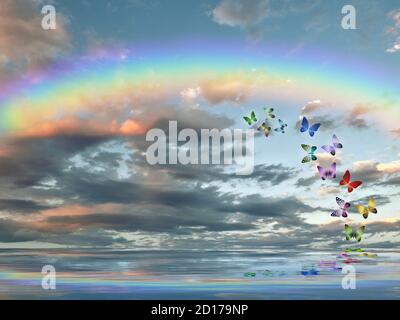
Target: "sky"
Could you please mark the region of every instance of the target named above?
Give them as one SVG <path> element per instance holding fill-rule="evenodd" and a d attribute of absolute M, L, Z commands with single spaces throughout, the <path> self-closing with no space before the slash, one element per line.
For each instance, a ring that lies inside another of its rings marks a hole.
<path fill-rule="evenodd" d="M 0 248 L 56 248 L 183 249 L 328 250 L 349 246 L 344 238 L 343 225 L 366 226 L 362 245 L 375 248 L 396 248 L 400 241 L 399 194 L 400 172 L 400 6 L 398 1 L 352 1 L 228 0 L 202 1 L 86 0 L 82 1 L 2 0 L 0 9 Z M 169 120 L 177 120 L 179 128 L 208 129 L 248 129 L 243 117 L 253 111 L 262 119 L 265 106 L 272 106 L 277 116 L 288 124 L 285 134 L 276 133 L 267 138 L 257 134 L 255 141 L 255 166 L 252 175 L 236 176 L 232 165 L 151 165 L 146 160 L 146 133 L 153 128 L 167 129 Z M 51 3 L 57 11 L 57 27 L 54 31 L 41 29 L 41 6 Z M 341 27 L 342 8 L 347 3 L 356 8 L 356 30 L 346 30 Z M 329 166 L 334 160 L 338 166 L 338 178 L 333 181 L 321 181 L 315 165 Z M 329 214 L 337 208 L 337 195 L 353 204 L 348 218 L 334 218 Z M 299 120 L 304 116 L 322 126 L 314 137 L 299 132 Z M 351 194 L 338 183 L 346 170 L 350 170 L 353 179 L 364 183 Z M 378 212 L 365 219 L 354 209 L 357 204 L 366 205 L 371 196 L 376 200 Z M 318 146 L 316 163 L 302 164 L 302 143 Z M 344 145 L 334 158 L 319 148 L 330 143 L 334 133 Z"/>

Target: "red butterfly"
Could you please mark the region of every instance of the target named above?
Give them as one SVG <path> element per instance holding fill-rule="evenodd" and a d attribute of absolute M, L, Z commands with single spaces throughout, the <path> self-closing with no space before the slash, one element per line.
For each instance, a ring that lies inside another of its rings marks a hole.
<path fill-rule="evenodd" d="M 342 186 L 344 185 L 348 187 L 348 192 L 351 193 L 351 192 L 362 184 L 362 181 L 355 181 L 351 182 L 350 180 L 351 176 L 349 170 L 347 170 L 344 175 L 342 180 L 340 181 L 340 185 Z"/>

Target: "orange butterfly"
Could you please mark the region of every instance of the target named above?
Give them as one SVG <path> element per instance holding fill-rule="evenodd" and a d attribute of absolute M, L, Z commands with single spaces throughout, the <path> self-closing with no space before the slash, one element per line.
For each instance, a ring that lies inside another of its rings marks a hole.
<path fill-rule="evenodd" d="M 342 180 L 340 181 L 340 185 L 342 186 L 344 185 L 348 187 L 348 192 L 350 193 L 355 189 L 359 187 L 362 183 L 362 181 L 355 181 L 351 182 L 350 180 L 351 176 L 349 170 L 347 170 L 344 175 Z"/>

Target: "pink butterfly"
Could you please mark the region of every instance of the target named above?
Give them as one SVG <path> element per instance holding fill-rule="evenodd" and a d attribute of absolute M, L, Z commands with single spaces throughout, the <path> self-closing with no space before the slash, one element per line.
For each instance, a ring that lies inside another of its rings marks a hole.
<path fill-rule="evenodd" d="M 340 217 L 340 216 L 344 217 L 348 217 L 348 211 L 347 211 L 351 206 L 352 205 L 348 202 L 346 202 L 338 197 L 336 197 L 336 201 L 340 208 L 340 209 L 333 211 L 331 215 L 333 217 Z"/>

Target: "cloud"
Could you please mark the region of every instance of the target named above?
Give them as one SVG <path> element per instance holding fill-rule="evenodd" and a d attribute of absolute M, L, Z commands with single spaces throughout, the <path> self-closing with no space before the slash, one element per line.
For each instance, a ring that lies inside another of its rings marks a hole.
<path fill-rule="evenodd" d="M 258 40 L 261 36 L 259 28 L 259 24 L 263 22 L 267 18 L 269 11 L 269 0 L 222 0 L 212 11 L 212 16 L 214 21 L 219 24 L 234 27 L 239 27 L 245 30 L 249 34 L 252 39 Z"/>
<path fill-rule="evenodd" d="M 301 115 L 309 115 L 313 113 L 314 111 L 319 109 L 323 107 L 323 106 L 320 100 L 315 100 L 308 102 L 302 107 L 301 111 Z"/>
<path fill-rule="evenodd" d="M 320 100 L 315 100 L 307 103 L 306 105 L 302 107 L 301 112 L 300 119 L 296 122 L 296 127 L 300 128 L 301 119 L 303 116 L 307 116 L 307 119 L 312 122 L 316 122 L 321 123 L 321 130 L 330 130 L 338 128 L 340 124 L 344 123 L 349 126 L 355 128 L 360 129 L 364 129 L 368 128 L 367 121 L 361 117 L 374 110 L 374 106 L 367 104 L 357 104 L 348 112 L 344 115 L 336 114 L 332 117 L 332 112 L 328 113 L 324 113 L 328 108 L 332 109 L 335 106 L 323 104 Z"/>
<path fill-rule="evenodd" d="M 378 163 L 372 160 L 361 160 L 363 161 L 358 161 L 353 163 L 353 169 L 352 173 L 356 174 L 358 178 L 362 180 L 364 182 L 375 182 L 381 180 L 383 177 L 383 175 L 377 168 Z M 351 180 L 356 180 L 356 176 L 351 178 L 353 179 Z"/>
<path fill-rule="evenodd" d="M 318 181 L 318 177 L 315 175 L 312 176 L 307 178 L 304 178 L 302 177 L 297 180 L 295 184 L 296 187 L 308 187 L 312 185 Z"/>
<path fill-rule="evenodd" d="M 240 104 L 246 100 L 250 92 L 252 84 L 252 80 L 248 77 L 242 76 L 234 76 L 229 75 L 209 80 L 205 80 L 200 83 L 200 90 L 201 94 L 209 103 L 214 104 L 218 104 L 224 102 L 232 102 Z"/>
<path fill-rule="evenodd" d="M 198 107 L 198 105 L 196 101 L 201 94 L 201 90 L 200 87 L 196 87 L 192 88 L 187 88 L 181 91 L 180 93 L 183 104 L 185 105 Z"/>
<path fill-rule="evenodd" d="M 398 137 L 400 137 L 400 128 L 396 129 L 395 129 L 391 131 L 392 133 Z"/>
<path fill-rule="evenodd" d="M 25 130 L 16 133 L 15 136 L 21 138 L 49 138 L 57 136 L 96 136 L 101 137 L 110 136 L 119 136 L 142 135 L 144 134 L 147 128 L 140 122 L 135 120 L 129 119 L 123 121 L 119 123 L 115 120 L 111 119 L 106 123 L 100 123 L 92 119 L 80 119 L 76 117 L 66 117 L 66 118 L 47 121 L 44 121 L 36 125 L 34 125 Z"/>
<path fill-rule="evenodd" d="M 389 19 L 391 19 L 392 23 L 392 25 L 386 28 L 385 32 L 389 35 L 395 39 L 393 45 L 385 51 L 391 53 L 395 53 L 400 51 L 400 10 L 392 10 L 388 15 Z"/>
<path fill-rule="evenodd" d="M 33 200 L 17 199 L 0 199 L 0 211 L 14 212 L 21 213 L 30 212 L 28 213 L 36 212 L 50 208 L 50 207 L 46 205 L 42 205 Z"/>
<path fill-rule="evenodd" d="M 71 45 L 71 40 L 66 28 L 67 23 L 65 19 L 61 14 L 57 14 L 57 26 L 56 30 L 43 30 L 41 26 L 42 15 L 39 7 L 35 5 L 35 1 L 15 0 L 3 0 L 0 5 L 0 48 L 1 46 L 0 60 L 3 64 L 13 65 L 17 65 L 19 70 L 25 66 L 29 68 L 34 68 L 43 65 L 47 62 L 62 55 Z"/>
<path fill-rule="evenodd" d="M 368 128 L 368 126 L 367 121 L 363 118 L 361 117 L 372 111 L 373 111 L 374 107 L 370 105 L 362 104 L 356 104 L 351 110 L 349 114 L 347 116 L 345 122 L 350 126 L 359 129 L 364 129 Z"/>
<path fill-rule="evenodd" d="M 376 165 L 376 169 L 381 172 L 389 174 L 393 174 L 398 173 L 400 172 L 400 160 L 397 160 L 392 162 L 386 163 L 380 163 Z"/>
<path fill-rule="evenodd" d="M 208 165 L 182 165 L 178 164 L 176 165 L 170 165 L 162 170 L 167 175 L 174 179 L 191 181 L 204 182 L 220 181 L 225 182 L 232 182 L 236 180 L 254 180 L 258 182 L 265 182 L 271 185 L 277 185 L 295 177 L 298 171 L 296 169 L 284 166 L 281 164 L 264 165 L 266 164 L 255 165 L 252 175 L 237 175 L 234 173 L 226 172 L 224 166 Z M 160 165 L 155 167 L 160 169 Z"/>
<path fill-rule="evenodd" d="M 395 185 L 399 180 L 399 176 L 396 174 L 400 173 L 400 164 L 398 160 L 391 162 L 385 163 L 381 163 L 371 160 L 364 160 L 353 163 L 354 172 L 362 181 L 369 182 L 375 182 L 381 185 Z"/>
<path fill-rule="evenodd" d="M 390 53 L 395 53 L 399 51 L 400 51 L 400 36 L 396 41 L 396 43 L 394 43 L 393 47 L 387 49 L 386 51 Z"/>
<path fill-rule="evenodd" d="M 319 188 L 318 192 L 321 197 L 332 194 L 336 194 L 336 195 L 340 193 L 340 192 L 339 188 L 335 187 L 334 187 L 323 186 Z"/>

